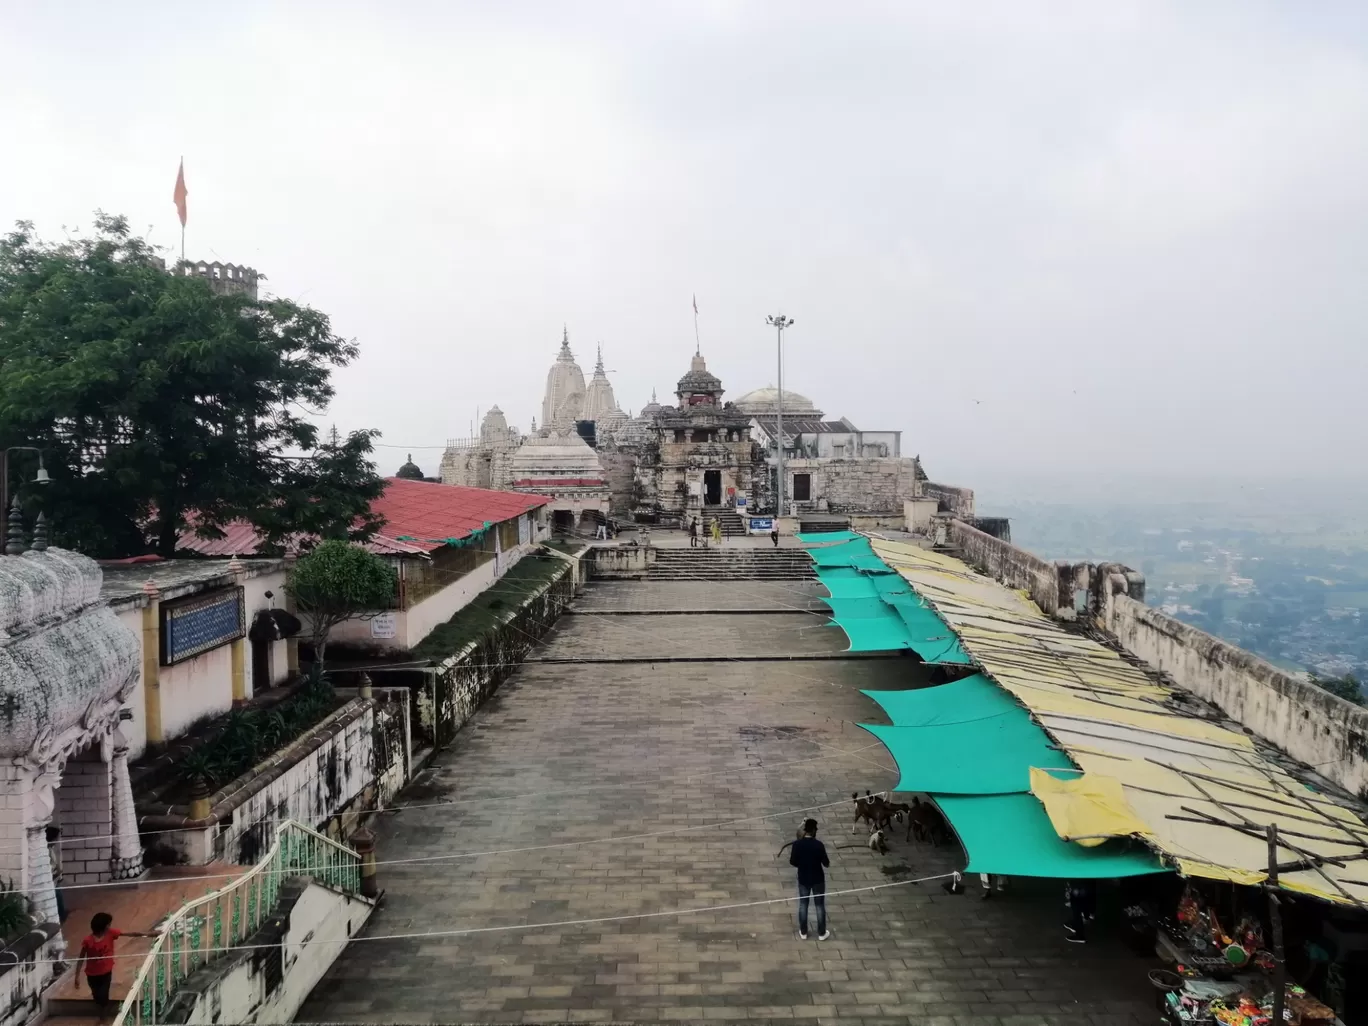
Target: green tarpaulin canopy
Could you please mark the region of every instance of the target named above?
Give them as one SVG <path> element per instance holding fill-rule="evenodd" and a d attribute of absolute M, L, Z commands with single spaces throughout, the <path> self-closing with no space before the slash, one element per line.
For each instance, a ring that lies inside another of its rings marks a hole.
<path fill-rule="evenodd" d="M 888 726 L 859 724 L 882 742 L 894 758 L 902 775 L 895 790 L 945 795 L 993 795 L 1030 792 L 1029 768 L 1072 770 L 1072 763 L 1066 755 L 1053 749 L 1049 738 L 1020 707 L 981 719 L 930 726 Z"/>
<path fill-rule="evenodd" d="M 975 674 L 960 680 L 937 686 L 898 691 L 867 690 L 863 692 L 880 705 L 895 726 L 927 726 L 968 722 L 995 716 L 1014 710 L 1025 712 L 1012 696 L 982 674 Z"/>
<path fill-rule="evenodd" d="M 967 872 L 1014 876 L 1074 879 L 1120 878 L 1168 871 L 1151 851 L 1134 842 L 1110 841 L 1095 847 L 1085 847 L 1059 838 L 1039 801 L 1028 793 L 969 797 L 935 797 L 936 801 L 952 825 L 968 855 Z"/>
<path fill-rule="evenodd" d="M 808 548 L 816 565 L 817 576 L 832 596 L 824 601 L 831 607 L 834 621 L 849 639 L 851 652 L 911 649 L 928 663 L 970 665 L 972 661 L 953 632 L 935 612 L 924 604 L 903 578 L 874 554 L 866 538 L 848 533 L 844 535 L 800 535 L 802 541 L 843 539 L 834 544 Z"/>

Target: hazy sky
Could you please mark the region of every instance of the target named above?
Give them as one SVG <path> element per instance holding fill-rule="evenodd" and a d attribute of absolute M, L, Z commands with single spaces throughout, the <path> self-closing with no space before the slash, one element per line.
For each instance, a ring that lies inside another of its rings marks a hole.
<path fill-rule="evenodd" d="M 780 310 L 797 319 L 788 342 L 787 385 L 866 429 L 903 429 L 905 452 L 921 454 L 932 477 L 967 484 L 1001 475 L 1178 472 L 1191 475 L 1365 474 L 1368 359 L 1368 3 L 1147 2 L 787 3 L 677 2 L 233 3 L 0 3 L 0 223 L 32 218 L 46 234 L 89 224 L 93 208 L 124 213 L 162 245 L 179 243 L 171 190 L 183 154 L 189 191 L 188 255 L 249 263 L 268 275 L 270 290 L 318 306 L 363 347 L 360 362 L 341 374 L 329 422 L 384 431 L 381 469 L 391 473 L 408 450 L 432 474 L 445 438 L 467 434 L 476 409 L 498 403 L 522 429 L 535 414 L 564 323 L 587 375 L 599 340 L 623 408 L 672 392 L 694 349 L 691 295 L 698 294 L 703 352 L 732 397 L 774 380 L 774 339 L 763 318 Z"/>

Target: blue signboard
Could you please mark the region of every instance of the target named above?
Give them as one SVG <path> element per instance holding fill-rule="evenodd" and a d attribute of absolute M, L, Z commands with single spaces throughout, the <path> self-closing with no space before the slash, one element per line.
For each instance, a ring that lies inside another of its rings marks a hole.
<path fill-rule="evenodd" d="M 743 496 L 737 496 L 735 502 L 736 506 L 739 508 L 745 507 L 747 504 L 747 499 Z"/>
<path fill-rule="evenodd" d="M 760 518 L 752 517 L 749 522 L 749 528 L 752 533 L 766 533 L 771 532 L 774 528 L 774 522 L 773 518 Z"/>
<path fill-rule="evenodd" d="M 242 587 L 232 587 L 161 605 L 161 665 L 168 666 L 188 659 L 241 638 L 245 635 L 245 605 Z"/>

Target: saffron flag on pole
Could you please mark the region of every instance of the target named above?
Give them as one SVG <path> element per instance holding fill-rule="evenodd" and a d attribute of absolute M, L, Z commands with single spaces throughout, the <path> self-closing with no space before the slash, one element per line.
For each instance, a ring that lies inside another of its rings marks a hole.
<path fill-rule="evenodd" d="M 183 157 L 179 167 L 173 195 L 173 200 L 177 209 L 179 220 L 183 229 L 186 225 L 187 219 L 187 208 L 186 201 L 188 194 L 185 183 L 184 176 Z"/>

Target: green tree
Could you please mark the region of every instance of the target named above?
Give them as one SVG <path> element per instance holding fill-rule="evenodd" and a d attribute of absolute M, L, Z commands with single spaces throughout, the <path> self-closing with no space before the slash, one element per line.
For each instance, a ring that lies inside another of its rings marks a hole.
<path fill-rule="evenodd" d="M 396 593 L 396 575 L 389 562 L 356 544 L 338 540 L 325 540 L 297 561 L 287 585 L 305 619 L 310 635 L 316 664 L 324 665 L 327 637 L 332 628 L 350 618 L 368 619 L 392 606 Z"/>
<path fill-rule="evenodd" d="M 1358 679 L 1352 674 L 1346 674 L 1339 676 L 1322 677 L 1314 673 L 1310 675 L 1311 682 L 1331 693 L 1356 705 L 1364 705 L 1364 697 Z"/>
<path fill-rule="evenodd" d="M 293 533 L 363 539 L 380 528 L 368 505 L 384 488 L 369 459 L 374 432 L 365 431 L 324 446 L 308 417 L 321 411 L 332 398 L 331 370 L 353 361 L 359 348 L 333 333 L 326 315 L 288 300 L 216 294 L 202 277 L 171 273 L 149 243 L 131 233 L 125 219 L 97 214 L 93 236 L 54 243 L 41 240 L 22 222 L 0 241 L 0 444 L 41 447 L 53 481 L 40 498 L 58 541 L 94 555 L 123 556 L 148 551 L 173 556 L 178 535 L 188 526 L 212 538 L 228 520 L 243 517 L 259 527 L 270 545 Z"/>

